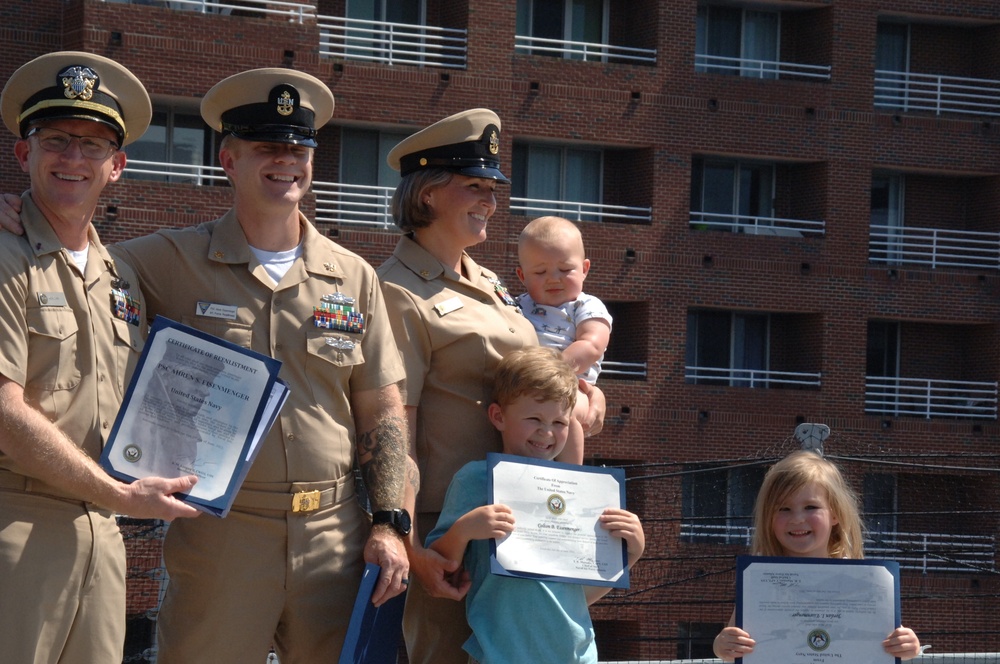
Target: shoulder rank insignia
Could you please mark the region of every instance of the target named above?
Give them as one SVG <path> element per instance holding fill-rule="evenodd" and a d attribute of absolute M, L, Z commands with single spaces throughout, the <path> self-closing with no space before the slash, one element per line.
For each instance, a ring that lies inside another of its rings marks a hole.
<path fill-rule="evenodd" d="M 494 286 L 494 290 L 500 300 L 506 305 L 516 307 L 520 310 L 520 305 L 510 294 L 507 288 L 500 279 L 493 277 L 487 277 L 488 281 Z"/>
<path fill-rule="evenodd" d="M 339 292 L 322 296 L 319 306 L 314 307 L 314 323 L 316 327 L 360 334 L 364 332 L 364 314 L 354 310 L 355 299 Z"/>

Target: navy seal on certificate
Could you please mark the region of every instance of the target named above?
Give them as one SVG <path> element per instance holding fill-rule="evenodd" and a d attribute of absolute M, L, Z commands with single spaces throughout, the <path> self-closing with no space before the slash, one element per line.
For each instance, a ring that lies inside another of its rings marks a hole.
<path fill-rule="evenodd" d="M 899 563 L 889 561 L 848 559 L 814 559 L 773 557 L 739 556 L 737 560 L 737 590 L 736 625 L 753 635 L 756 642 L 753 651 L 742 658 L 743 664 L 829 664 L 835 662 L 846 664 L 889 664 L 900 661 L 884 651 L 883 641 L 900 623 Z"/>
<path fill-rule="evenodd" d="M 180 497 L 193 506 L 218 516 L 225 516 L 258 450 L 258 445 L 271 426 L 287 395 L 287 387 L 277 378 L 280 362 L 162 317 L 156 318 L 100 462 L 110 474 L 127 481 L 149 476 L 176 477 L 193 474 L 200 479 L 189 494 Z"/>

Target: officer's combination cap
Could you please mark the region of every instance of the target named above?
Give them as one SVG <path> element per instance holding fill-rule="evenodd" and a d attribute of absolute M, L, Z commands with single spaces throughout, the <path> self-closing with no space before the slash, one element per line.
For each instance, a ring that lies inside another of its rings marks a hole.
<path fill-rule="evenodd" d="M 152 108 L 148 94 L 139 79 L 123 66 L 112 60 L 95 54 L 75 51 L 61 51 L 43 55 L 25 64 L 13 73 L 0 94 L 0 113 L 7 128 L 23 139 L 32 123 L 40 120 L 75 119 L 98 121 L 110 127 L 116 132 L 119 145 L 123 146 L 137 139 L 146 131 L 152 117 Z"/>

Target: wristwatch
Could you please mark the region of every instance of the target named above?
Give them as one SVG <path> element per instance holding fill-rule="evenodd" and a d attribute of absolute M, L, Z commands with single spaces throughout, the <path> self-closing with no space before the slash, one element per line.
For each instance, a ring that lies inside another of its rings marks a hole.
<path fill-rule="evenodd" d="M 407 536 L 411 530 L 411 518 L 408 512 L 404 509 L 393 509 L 373 512 L 372 525 L 384 524 L 388 524 L 402 536 Z"/>

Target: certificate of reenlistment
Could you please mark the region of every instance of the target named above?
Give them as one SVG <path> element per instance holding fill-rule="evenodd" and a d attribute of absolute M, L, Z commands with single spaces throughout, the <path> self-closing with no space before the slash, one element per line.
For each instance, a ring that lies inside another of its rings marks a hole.
<path fill-rule="evenodd" d="M 178 495 L 183 501 L 217 516 L 226 516 L 265 436 L 287 398 L 288 388 L 278 377 L 279 361 L 162 317 L 156 318 L 100 461 L 110 475 L 128 481 L 153 476 L 170 478 L 197 475 L 198 481 L 189 494 Z"/>
<path fill-rule="evenodd" d="M 737 562 L 737 599 L 735 624 L 747 632 L 756 642 L 753 652 L 741 659 L 744 664 L 889 664 L 900 661 L 884 651 L 881 643 L 900 623 L 899 564 L 892 561 L 739 556 Z"/>
<path fill-rule="evenodd" d="M 491 571 L 496 574 L 600 586 L 627 588 L 629 584 L 626 544 L 623 540 L 611 536 L 599 523 L 599 517 L 607 507 L 625 509 L 625 477 L 622 469 L 575 465 L 500 454 L 487 454 L 489 499 L 490 504 L 504 504 L 511 508 L 515 521 L 514 531 L 500 540 L 491 540 Z"/>

